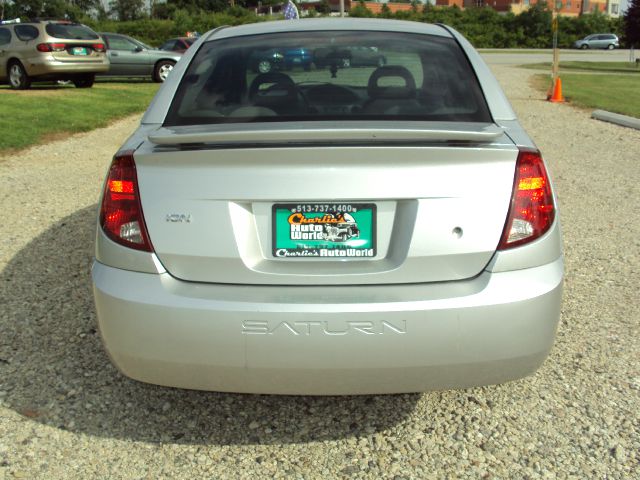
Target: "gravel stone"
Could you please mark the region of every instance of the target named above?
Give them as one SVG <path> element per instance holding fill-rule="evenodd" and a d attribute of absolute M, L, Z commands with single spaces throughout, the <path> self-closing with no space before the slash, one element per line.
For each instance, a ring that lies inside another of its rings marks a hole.
<path fill-rule="evenodd" d="M 14 153 L 0 155 L 0 239 L 0 478 L 83 479 L 90 478 L 129 479 L 255 478 L 320 479 L 343 478 L 453 479 L 464 478 L 592 478 L 625 479 L 640 478 L 640 337 L 638 286 L 640 282 L 640 198 L 638 168 L 640 132 L 591 119 L 589 111 L 543 101 L 544 96 L 528 87 L 531 72 L 499 65 L 493 68 L 525 127 L 542 151 L 554 178 L 563 225 L 566 260 L 566 284 L 557 341 L 547 361 L 534 376 L 507 384 L 466 390 L 369 397 L 280 397 L 177 390 L 134 382 L 117 373 L 102 348 L 96 326 L 89 279 L 99 190 L 112 156 L 140 119 L 134 116 L 103 129 Z"/>

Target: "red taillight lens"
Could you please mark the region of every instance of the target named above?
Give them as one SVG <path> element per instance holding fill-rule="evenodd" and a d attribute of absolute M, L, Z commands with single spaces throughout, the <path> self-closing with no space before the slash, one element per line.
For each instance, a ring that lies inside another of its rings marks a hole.
<path fill-rule="evenodd" d="M 133 156 L 133 151 L 124 151 L 117 153 L 112 162 L 106 182 L 100 213 L 100 223 L 106 235 L 114 241 L 127 247 L 149 252 L 153 251 L 146 228 L 140 200 L 135 163 Z"/>
<path fill-rule="evenodd" d="M 100 53 L 105 52 L 105 45 L 101 43 L 97 44 L 94 44 L 93 47 L 94 51 L 98 52 Z"/>
<path fill-rule="evenodd" d="M 549 180 L 542 158 L 538 150 L 521 149 L 518 156 L 511 204 L 506 224 L 497 250 L 502 250 L 522 245 L 542 236 L 552 225 L 555 215 L 555 208 Z"/>
<path fill-rule="evenodd" d="M 62 51 L 66 50 L 66 44 L 62 43 L 41 43 L 36 46 L 36 49 L 41 52 Z"/>

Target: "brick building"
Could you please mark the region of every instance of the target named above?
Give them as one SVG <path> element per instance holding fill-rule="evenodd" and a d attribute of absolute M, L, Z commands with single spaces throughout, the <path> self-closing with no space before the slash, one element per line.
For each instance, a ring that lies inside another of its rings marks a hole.
<path fill-rule="evenodd" d="M 548 4 L 549 8 L 553 8 L 555 4 L 555 0 L 436 0 L 436 5 L 441 6 L 457 6 L 461 8 L 478 7 L 489 7 L 499 12 L 506 12 L 510 11 L 516 14 L 521 13 L 529 8 L 533 4 L 544 1 Z M 559 15 L 572 16 L 577 16 L 583 13 L 591 13 L 597 9 L 601 12 L 615 16 L 619 16 L 619 0 L 562 0 L 562 6 L 559 10 Z"/>

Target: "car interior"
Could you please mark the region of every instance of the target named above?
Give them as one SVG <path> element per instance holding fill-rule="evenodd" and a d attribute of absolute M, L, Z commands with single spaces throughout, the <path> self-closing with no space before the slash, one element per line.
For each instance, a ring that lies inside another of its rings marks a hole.
<path fill-rule="evenodd" d="M 201 47 L 179 87 L 165 125 L 192 125 L 212 123 L 259 122 L 321 120 L 364 120 L 387 119 L 473 121 L 490 121 L 490 116 L 477 81 L 466 59 L 455 42 L 439 37 L 429 41 L 398 38 L 364 38 L 351 34 L 337 37 L 327 45 L 314 45 L 314 38 L 290 38 L 258 41 L 249 37 L 246 47 L 240 42 L 227 46 L 225 40 L 208 42 Z M 362 48 L 364 44 L 367 51 L 377 51 L 386 63 L 382 65 L 354 65 L 340 59 L 340 54 L 327 55 L 327 51 L 343 52 Z M 274 51 L 288 52 L 295 51 L 312 52 L 323 51 L 322 62 L 296 65 L 290 54 L 274 55 Z M 257 57 L 270 62 L 268 72 L 260 73 L 251 68 Z"/>

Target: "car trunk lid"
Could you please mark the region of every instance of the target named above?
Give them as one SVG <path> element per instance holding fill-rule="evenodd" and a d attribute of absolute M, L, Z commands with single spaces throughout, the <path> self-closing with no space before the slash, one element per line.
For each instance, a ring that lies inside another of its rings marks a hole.
<path fill-rule="evenodd" d="M 161 263 L 174 276 L 187 281 L 245 284 L 333 285 L 435 282 L 459 280 L 476 276 L 491 259 L 500 239 L 510 203 L 517 149 L 496 125 L 444 125 L 424 128 L 330 129 L 307 127 L 293 134 L 281 125 L 249 129 L 210 132 L 204 127 L 157 129 L 135 154 L 142 206 L 151 241 Z M 359 225 L 361 238 L 340 238 L 346 226 L 323 242 L 337 252 L 356 245 L 368 232 L 374 247 L 353 257 L 336 255 L 317 257 L 278 255 L 278 242 L 287 223 L 273 222 L 278 210 L 312 208 L 325 205 L 368 210 L 372 224 Z"/>

